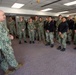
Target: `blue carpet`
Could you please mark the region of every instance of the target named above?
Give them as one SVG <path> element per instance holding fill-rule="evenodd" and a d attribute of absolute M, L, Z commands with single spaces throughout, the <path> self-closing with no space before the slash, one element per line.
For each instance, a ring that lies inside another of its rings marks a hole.
<path fill-rule="evenodd" d="M 64 52 L 62 52 L 56 49 L 58 46 L 58 45 L 56 42 L 54 48 L 49 47 L 51 46 L 46 46 L 42 43 L 40 43 L 36 41 L 35 44 L 29 44 L 29 42 L 25 44 L 23 41 L 21 45 L 19 43 L 18 45 L 18 40 L 14 40 L 13 43 L 13 45 L 15 56 L 18 62 L 22 62 L 23 64 L 23 66 L 12 74 L 10 75 L 76 75 L 76 52 L 74 49 L 73 51 L 74 45 L 72 44 L 73 45 L 68 45 L 66 51 Z"/>

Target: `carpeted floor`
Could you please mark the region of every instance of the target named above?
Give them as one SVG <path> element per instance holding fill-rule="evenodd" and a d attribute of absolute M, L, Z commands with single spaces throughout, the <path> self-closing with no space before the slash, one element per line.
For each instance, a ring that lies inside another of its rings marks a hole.
<path fill-rule="evenodd" d="M 40 43 L 36 41 L 35 44 L 29 44 L 29 41 L 25 44 L 23 41 L 21 45 L 19 43 L 18 45 L 18 40 L 14 40 L 13 42 L 13 46 L 16 58 L 18 62 L 22 62 L 24 64 L 21 68 L 16 71 L 14 71 L 16 72 L 10 75 L 76 75 L 76 51 L 72 49 L 75 47 L 72 43 L 72 45 L 68 45 L 66 51 L 64 52 L 62 52 L 56 49 L 58 46 L 58 44 L 55 44 L 54 48 L 49 47 L 51 46 L 46 46 L 42 43 Z M 1 73 L 0 75 L 3 75 L 2 70 L 0 73 Z"/>

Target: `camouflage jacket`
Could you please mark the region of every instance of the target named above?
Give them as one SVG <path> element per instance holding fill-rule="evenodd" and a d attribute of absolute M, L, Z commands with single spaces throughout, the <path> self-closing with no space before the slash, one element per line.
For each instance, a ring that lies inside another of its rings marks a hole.
<path fill-rule="evenodd" d="M 9 37 L 8 31 L 9 33 L 9 31 L 6 26 L 3 22 L 0 22 L 0 49 L 3 49 L 3 47 L 9 44 L 10 46 L 11 44 L 11 39 Z"/>

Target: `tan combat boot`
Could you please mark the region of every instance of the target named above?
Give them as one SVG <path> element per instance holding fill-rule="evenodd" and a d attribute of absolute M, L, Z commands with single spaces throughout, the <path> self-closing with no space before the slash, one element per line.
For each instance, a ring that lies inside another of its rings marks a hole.
<path fill-rule="evenodd" d="M 5 74 L 3 75 L 8 75 L 14 73 L 15 70 L 9 70 L 5 71 Z"/>
<path fill-rule="evenodd" d="M 14 69 L 16 70 L 23 66 L 22 62 L 21 64 L 20 62 L 17 67 Z"/>

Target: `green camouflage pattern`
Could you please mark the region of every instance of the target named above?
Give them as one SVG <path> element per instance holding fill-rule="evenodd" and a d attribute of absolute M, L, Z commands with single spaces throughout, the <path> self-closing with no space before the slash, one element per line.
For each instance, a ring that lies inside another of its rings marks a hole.
<path fill-rule="evenodd" d="M 1 63 L 1 67 L 4 71 L 8 70 L 8 66 L 10 65 L 10 66 L 15 68 L 16 66 L 17 68 L 18 64 L 15 58 L 13 49 L 11 45 L 11 41 L 9 37 L 9 33 L 8 35 L 9 30 L 7 29 L 6 25 L 4 25 L 1 21 L 0 23 L 0 50 L 2 50 L 2 54 L 3 53 L 5 57 L 3 61 Z"/>

